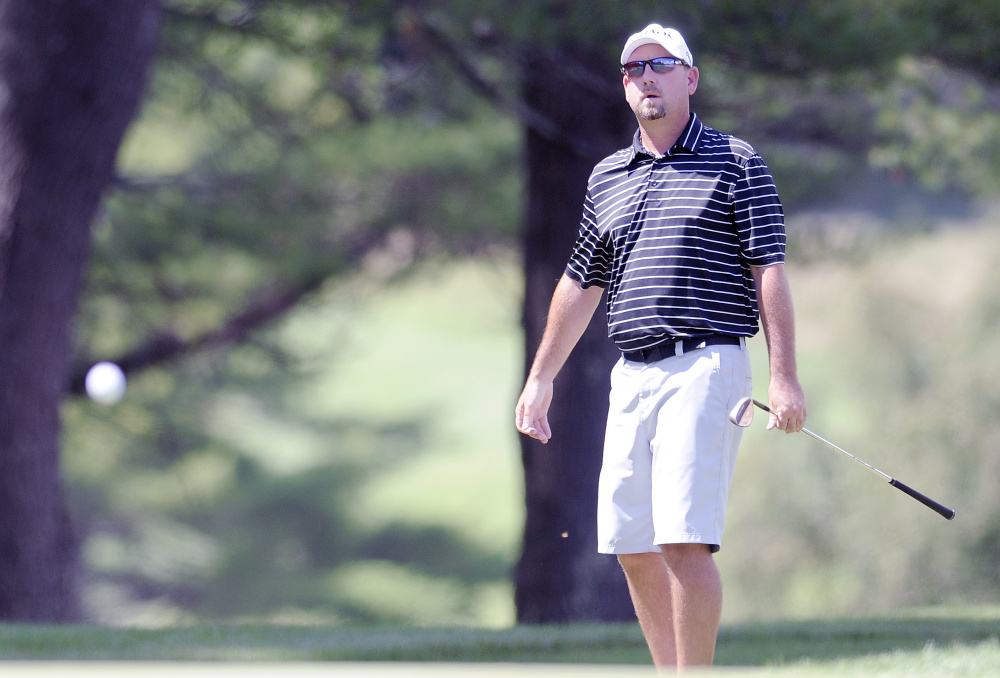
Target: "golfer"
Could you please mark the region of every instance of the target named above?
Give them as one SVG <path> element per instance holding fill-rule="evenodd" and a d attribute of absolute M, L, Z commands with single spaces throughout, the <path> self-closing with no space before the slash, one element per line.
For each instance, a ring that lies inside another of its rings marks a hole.
<path fill-rule="evenodd" d="M 556 375 L 587 326 L 606 289 L 609 335 L 624 354 L 612 370 L 610 402 L 598 496 L 599 552 L 616 554 L 626 576 L 634 607 L 657 667 L 712 664 L 722 604 L 721 581 L 712 556 L 719 548 L 741 429 L 728 421 L 729 408 L 752 391 L 746 338 L 755 335 L 761 318 L 769 352 L 771 429 L 798 432 L 806 420 L 805 398 L 796 374 L 792 303 L 784 268 L 785 238 L 782 208 L 769 169 L 748 143 L 707 127 L 689 108 L 689 97 L 696 91 L 700 75 L 682 35 L 654 23 L 628 39 L 621 56 L 624 95 L 640 125 L 631 146 L 600 161 L 589 179 L 578 240 L 551 302 L 546 328 L 516 409 L 517 430 L 546 443 L 553 435 L 546 417 Z"/>

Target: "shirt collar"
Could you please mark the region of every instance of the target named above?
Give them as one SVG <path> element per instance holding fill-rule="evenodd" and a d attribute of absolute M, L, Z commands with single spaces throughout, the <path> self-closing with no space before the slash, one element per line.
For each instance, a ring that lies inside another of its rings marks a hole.
<path fill-rule="evenodd" d="M 697 154 L 705 126 L 693 111 L 687 125 L 667 155 L 672 155 L 680 151 L 686 151 L 693 154 Z M 641 156 L 652 158 L 656 157 L 643 146 L 641 139 L 641 130 L 636 130 L 630 152 L 626 158 L 625 166 L 629 165 Z"/>

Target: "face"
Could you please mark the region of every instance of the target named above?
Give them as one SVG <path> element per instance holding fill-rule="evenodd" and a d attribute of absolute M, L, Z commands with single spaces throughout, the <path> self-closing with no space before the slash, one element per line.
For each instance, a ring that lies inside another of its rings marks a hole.
<path fill-rule="evenodd" d="M 623 74 L 623 84 L 627 101 L 639 119 L 649 121 L 661 119 L 672 113 L 688 115 L 688 98 L 696 91 L 698 82 L 698 72 L 697 68 L 678 65 L 666 73 L 657 74 L 647 65 L 642 76 L 634 79 Z M 658 44 L 641 45 L 630 56 L 627 61 L 638 61 L 673 55 Z"/>

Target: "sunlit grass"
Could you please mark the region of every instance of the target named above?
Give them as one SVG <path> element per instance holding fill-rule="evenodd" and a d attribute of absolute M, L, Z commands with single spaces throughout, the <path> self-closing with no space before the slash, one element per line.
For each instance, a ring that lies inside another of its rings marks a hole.
<path fill-rule="evenodd" d="M 446 662 L 548 664 L 651 664 L 637 624 L 618 624 L 522 627 L 502 629 L 311 626 L 242 625 L 197 625 L 158 630 L 114 629 L 85 626 L 0 625 L 0 660 L 22 659 L 131 661 Z M 929 610 L 913 617 L 723 626 L 716 657 L 717 672 L 727 676 L 735 666 L 740 676 L 890 676 L 960 678 L 995 676 L 1000 656 L 998 617 L 989 609 L 960 611 L 941 609 L 931 618 Z"/>

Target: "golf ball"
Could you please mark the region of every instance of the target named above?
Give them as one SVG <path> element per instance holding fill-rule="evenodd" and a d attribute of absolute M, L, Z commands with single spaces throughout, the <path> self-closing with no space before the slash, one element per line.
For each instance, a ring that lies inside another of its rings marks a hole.
<path fill-rule="evenodd" d="M 126 390 L 126 376 L 119 366 L 111 362 L 98 362 L 89 369 L 85 381 L 85 388 L 89 397 L 96 402 L 106 405 L 112 405 L 121 400 Z"/>

